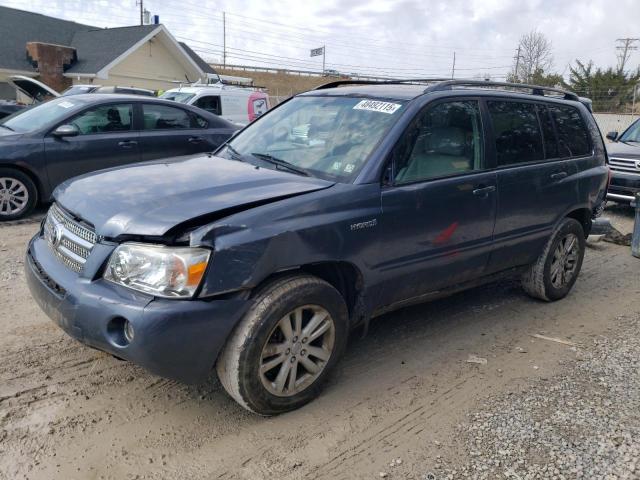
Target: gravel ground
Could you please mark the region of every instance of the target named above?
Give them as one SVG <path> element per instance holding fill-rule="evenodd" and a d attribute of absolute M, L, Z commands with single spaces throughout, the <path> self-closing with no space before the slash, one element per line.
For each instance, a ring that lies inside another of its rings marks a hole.
<path fill-rule="evenodd" d="M 521 390 L 490 399 L 476 412 L 469 414 L 469 422 L 459 426 L 458 430 L 470 459 L 466 465 L 456 468 L 436 468 L 431 478 L 464 478 L 487 479 L 499 478 L 528 479 L 625 479 L 640 478 L 640 314 L 629 318 L 618 318 L 612 336 L 597 336 L 588 347 L 570 347 L 576 354 L 575 360 L 567 361 L 567 372 L 546 380 L 541 379 Z"/>

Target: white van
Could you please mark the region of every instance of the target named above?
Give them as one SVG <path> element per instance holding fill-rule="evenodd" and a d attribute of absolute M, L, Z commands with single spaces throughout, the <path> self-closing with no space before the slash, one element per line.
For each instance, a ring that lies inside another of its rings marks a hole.
<path fill-rule="evenodd" d="M 266 112 L 269 108 L 269 99 L 265 93 L 254 89 L 220 84 L 210 85 L 192 85 L 168 90 L 159 97 L 162 98 L 196 106 L 238 125 L 244 126 Z"/>

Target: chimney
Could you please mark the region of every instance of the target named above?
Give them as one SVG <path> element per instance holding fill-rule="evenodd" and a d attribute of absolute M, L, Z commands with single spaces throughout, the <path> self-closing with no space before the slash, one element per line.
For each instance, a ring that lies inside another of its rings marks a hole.
<path fill-rule="evenodd" d="M 72 84 L 71 79 L 64 77 L 63 74 L 71 65 L 77 61 L 76 50 L 71 47 L 39 42 L 27 42 L 26 47 L 28 59 L 38 71 L 40 76 L 41 81 L 56 91 L 61 92 Z"/>

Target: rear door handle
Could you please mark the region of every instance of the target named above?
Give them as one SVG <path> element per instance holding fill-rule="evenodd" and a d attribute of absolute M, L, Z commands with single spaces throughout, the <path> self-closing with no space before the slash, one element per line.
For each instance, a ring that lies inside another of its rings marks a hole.
<path fill-rule="evenodd" d="M 496 188 L 496 187 L 492 185 L 493 186 L 479 186 L 472 191 L 473 195 L 481 197 L 485 197 L 490 193 L 495 192 Z"/>
<path fill-rule="evenodd" d="M 205 140 L 201 137 L 190 137 L 188 140 L 188 142 L 195 144 L 197 144 L 202 142 Z"/>
<path fill-rule="evenodd" d="M 564 171 L 560 171 L 562 172 L 557 172 L 550 175 L 550 178 L 553 180 L 560 180 L 566 178 L 568 175 L 568 173 Z"/>
<path fill-rule="evenodd" d="M 120 141 L 118 144 L 118 146 L 125 148 L 131 148 L 137 145 L 137 141 L 132 140 L 128 140 L 126 141 Z"/>

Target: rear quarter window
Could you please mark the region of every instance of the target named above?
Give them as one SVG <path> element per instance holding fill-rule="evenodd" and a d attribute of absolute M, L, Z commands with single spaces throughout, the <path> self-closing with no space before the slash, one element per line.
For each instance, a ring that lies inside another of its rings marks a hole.
<path fill-rule="evenodd" d="M 559 154 L 560 158 L 589 155 L 591 151 L 589 136 L 585 123 L 577 108 L 569 106 L 554 105 L 549 107 L 550 112 L 555 124 L 558 138 L 558 144 Z"/>

